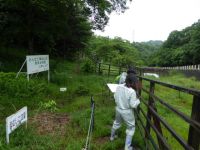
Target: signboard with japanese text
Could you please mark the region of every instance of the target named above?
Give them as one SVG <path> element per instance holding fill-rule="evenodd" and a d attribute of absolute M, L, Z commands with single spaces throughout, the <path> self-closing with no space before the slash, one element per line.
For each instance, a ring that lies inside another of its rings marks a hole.
<path fill-rule="evenodd" d="M 49 55 L 29 55 L 31 56 L 26 56 L 27 66 L 27 74 L 32 74 L 40 72 L 49 70 Z"/>
<path fill-rule="evenodd" d="M 14 114 L 6 118 L 6 135 L 7 143 L 9 143 L 9 134 L 22 124 L 26 122 L 27 122 L 27 115 L 28 117 L 27 112 L 27 107 L 24 107 L 18 111 Z"/>

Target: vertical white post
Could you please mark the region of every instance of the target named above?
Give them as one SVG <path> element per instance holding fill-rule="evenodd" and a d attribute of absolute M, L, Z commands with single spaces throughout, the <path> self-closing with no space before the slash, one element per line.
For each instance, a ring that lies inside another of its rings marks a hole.
<path fill-rule="evenodd" d="M 27 79 L 29 82 L 29 74 L 27 74 Z"/>
<path fill-rule="evenodd" d="M 10 134 L 6 133 L 6 139 L 8 145 L 9 143 L 9 135 Z"/>
<path fill-rule="evenodd" d="M 8 145 L 9 143 L 9 132 L 8 134 L 9 130 L 8 132 L 9 126 L 7 119 L 6 120 L 6 141 Z"/>
<path fill-rule="evenodd" d="M 21 71 L 27 60 L 26 58 L 22 65 L 19 71 L 16 76 L 16 79 L 19 75 L 19 74 Z"/>

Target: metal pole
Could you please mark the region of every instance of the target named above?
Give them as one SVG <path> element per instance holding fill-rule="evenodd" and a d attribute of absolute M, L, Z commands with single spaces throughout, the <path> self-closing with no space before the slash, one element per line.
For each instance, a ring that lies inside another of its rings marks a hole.
<path fill-rule="evenodd" d="M 19 71 L 16 76 L 16 79 L 19 75 L 19 74 L 21 71 L 27 60 L 26 58 L 22 65 Z"/>

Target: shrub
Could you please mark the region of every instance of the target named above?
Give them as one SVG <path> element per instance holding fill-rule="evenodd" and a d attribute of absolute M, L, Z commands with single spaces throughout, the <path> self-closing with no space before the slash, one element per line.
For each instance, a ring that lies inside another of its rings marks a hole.
<path fill-rule="evenodd" d="M 83 64 L 81 68 L 82 71 L 87 73 L 91 73 L 95 71 L 95 66 L 91 60 L 90 59 L 86 59 Z"/>
<path fill-rule="evenodd" d="M 16 74 L 17 73 L 0 73 L 0 93 L 2 94 L 6 94 L 12 97 L 17 97 L 24 98 L 36 96 L 41 95 L 47 93 L 47 84 L 44 82 L 40 81 L 40 82 L 35 80 L 31 80 L 28 82 L 25 76 L 20 76 L 17 78 L 15 78 Z"/>
<path fill-rule="evenodd" d="M 50 100 L 47 102 L 40 102 L 39 105 L 40 108 L 45 110 L 49 110 L 50 112 L 54 112 L 58 111 L 57 105 L 55 101 L 54 100 Z"/>

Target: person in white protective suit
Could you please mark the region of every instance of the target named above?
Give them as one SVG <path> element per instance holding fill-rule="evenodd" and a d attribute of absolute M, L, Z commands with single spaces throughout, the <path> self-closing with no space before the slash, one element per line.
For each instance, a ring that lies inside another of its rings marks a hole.
<path fill-rule="evenodd" d="M 125 82 L 125 81 L 127 74 L 126 72 L 122 72 L 119 79 L 119 84 L 124 84 Z"/>
<path fill-rule="evenodd" d="M 135 75 L 133 74 L 128 74 L 126 78 L 125 84 L 122 84 L 118 86 L 114 95 L 114 97 L 116 105 L 116 114 L 111 131 L 111 135 L 110 140 L 113 141 L 116 137 L 116 130 L 120 128 L 122 122 L 124 121 L 127 127 L 126 130 L 126 131 L 125 150 L 132 150 L 131 144 L 133 135 L 134 135 L 135 129 L 135 119 L 133 111 L 133 108 L 138 108 L 136 107 L 140 104 L 140 100 L 137 97 L 138 85 L 138 81 Z"/>
<path fill-rule="evenodd" d="M 122 72 L 119 78 L 119 80 L 118 84 L 124 84 L 125 82 L 125 81 L 127 74 L 132 74 L 136 75 L 135 69 L 133 67 L 129 67 L 127 71 L 128 72 Z"/>

